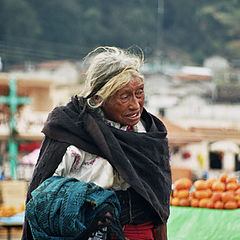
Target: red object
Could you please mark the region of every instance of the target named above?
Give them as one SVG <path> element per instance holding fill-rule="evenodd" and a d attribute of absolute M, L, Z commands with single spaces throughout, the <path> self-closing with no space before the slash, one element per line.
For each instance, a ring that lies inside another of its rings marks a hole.
<path fill-rule="evenodd" d="M 186 159 L 190 158 L 191 156 L 192 155 L 188 152 L 184 152 L 183 154 L 183 158 Z"/>
<path fill-rule="evenodd" d="M 147 222 L 147 223 L 135 225 L 131 224 L 129 224 L 123 227 L 125 238 L 129 240 L 146 240 L 146 239 L 150 240 L 154 240 L 153 233 L 154 224 L 151 222 Z M 112 240 L 116 240 L 118 239 L 113 236 Z"/>
<path fill-rule="evenodd" d="M 133 130 L 132 126 L 128 126 L 126 130 L 127 131 Z"/>
<path fill-rule="evenodd" d="M 41 142 L 24 142 L 20 144 L 19 145 L 19 152 L 23 152 L 27 151 L 28 152 L 32 152 L 32 151 L 41 147 Z"/>

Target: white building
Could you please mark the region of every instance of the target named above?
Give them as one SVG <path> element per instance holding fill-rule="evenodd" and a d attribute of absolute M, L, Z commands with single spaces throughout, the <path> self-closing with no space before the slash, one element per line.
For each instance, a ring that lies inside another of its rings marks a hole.
<path fill-rule="evenodd" d="M 201 68 L 195 68 L 186 67 L 184 71 L 172 74 L 172 76 L 156 73 L 154 75 L 146 74 L 146 82 L 145 87 L 147 103 L 146 104 L 148 110 L 154 113 L 163 115 L 165 119 L 181 127 L 186 130 L 196 133 L 202 136 L 202 141 L 185 144 L 179 147 L 177 151 L 173 151 L 171 163 L 173 167 L 180 168 L 186 168 L 190 169 L 199 176 L 206 172 L 210 175 L 219 174 L 220 171 L 232 172 L 240 170 L 239 157 L 240 135 L 240 104 L 216 103 L 213 102 L 215 90 L 211 75 L 211 71 L 205 68 L 197 74 Z M 217 149 L 213 147 L 219 141 L 223 141 L 232 149 L 235 145 L 235 151 L 229 151 L 223 148 Z"/>

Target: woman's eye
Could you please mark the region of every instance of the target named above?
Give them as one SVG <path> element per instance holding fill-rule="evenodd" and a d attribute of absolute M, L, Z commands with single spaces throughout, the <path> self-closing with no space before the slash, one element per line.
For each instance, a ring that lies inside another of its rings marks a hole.
<path fill-rule="evenodd" d="M 120 96 L 121 101 L 122 100 L 126 100 L 128 97 L 128 95 L 126 94 L 124 94 Z"/>
<path fill-rule="evenodd" d="M 145 90 L 141 89 L 137 91 L 136 94 L 137 97 L 141 97 L 144 93 L 144 91 Z"/>

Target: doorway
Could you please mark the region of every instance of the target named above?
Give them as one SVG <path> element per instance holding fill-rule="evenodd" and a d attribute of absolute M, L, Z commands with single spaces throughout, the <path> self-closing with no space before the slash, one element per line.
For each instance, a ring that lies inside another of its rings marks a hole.
<path fill-rule="evenodd" d="M 224 156 L 223 152 L 211 152 L 210 151 L 209 156 L 210 169 L 222 169 L 223 167 L 223 156 Z"/>

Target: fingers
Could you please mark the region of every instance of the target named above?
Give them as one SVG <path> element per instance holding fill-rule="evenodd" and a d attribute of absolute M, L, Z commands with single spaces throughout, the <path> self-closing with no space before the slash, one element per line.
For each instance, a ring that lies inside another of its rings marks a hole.
<path fill-rule="evenodd" d="M 104 224 L 102 221 L 98 221 L 98 225 L 101 225 L 110 223 L 110 219 L 108 219 L 113 217 L 111 213 L 109 212 L 108 212 L 105 214 L 106 218 L 104 218 Z"/>

